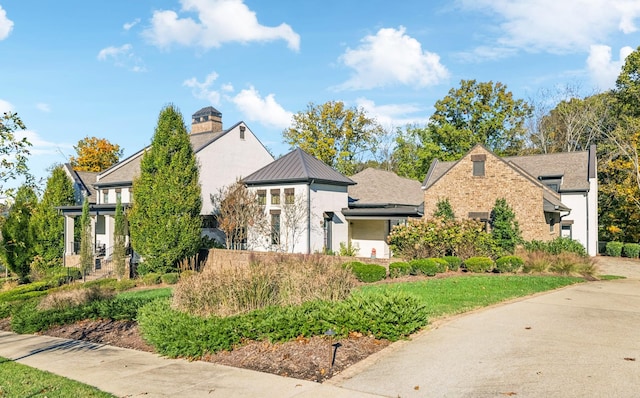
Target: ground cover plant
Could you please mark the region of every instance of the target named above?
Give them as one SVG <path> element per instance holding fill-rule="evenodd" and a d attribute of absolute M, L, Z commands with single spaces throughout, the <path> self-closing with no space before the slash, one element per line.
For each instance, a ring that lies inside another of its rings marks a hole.
<path fill-rule="evenodd" d="M 0 397 L 40 397 L 59 398 L 74 397 L 101 398 L 114 397 L 113 395 L 99 390 L 93 387 L 46 372 L 42 371 L 17 363 L 6 358 L 0 357 Z"/>

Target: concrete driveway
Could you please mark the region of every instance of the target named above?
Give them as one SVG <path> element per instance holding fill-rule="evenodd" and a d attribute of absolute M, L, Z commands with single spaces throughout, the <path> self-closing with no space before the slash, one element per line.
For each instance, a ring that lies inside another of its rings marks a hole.
<path fill-rule="evenodd" d="M 629 279 L 581 284 L 457 317 L 438 324 L 409 341 L 396 344 L 333 378 L 329 383 L 352 390 L 394 397 L 635 397 L 640 397 L 640 261 L 625 260 L 617 264 L 605 263 L 603 269 L 605 274 L 626 274 Z"/>

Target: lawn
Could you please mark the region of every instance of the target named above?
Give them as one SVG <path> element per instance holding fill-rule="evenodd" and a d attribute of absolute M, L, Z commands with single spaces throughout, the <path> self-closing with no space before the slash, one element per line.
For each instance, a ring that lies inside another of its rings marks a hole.
<path fill-rule="evenodd" d="M 359 289 L 364 293 L 369 294 L 379 292 L 385 293 L 402 291 L 419 297 L 426 307 L 430 319 L 447 315 L 454 315 L 493 304 L 510 299 L 550 290 L 585 281 L 581 278 L 561 276 L 502 275 L 472 275 L 439 279 L 430 279 L 414 282 L 368 285 Z"/>
<path fill-rule="evenodd" d="M 93 387 L 46 372 L 23 365 L 2 357 L 0 357 L 0 397 L 41 397 L 54 398 L 58 397 L 62 398 L 79 397 L 114 397 L 113 395 L 101 391 Z"/>

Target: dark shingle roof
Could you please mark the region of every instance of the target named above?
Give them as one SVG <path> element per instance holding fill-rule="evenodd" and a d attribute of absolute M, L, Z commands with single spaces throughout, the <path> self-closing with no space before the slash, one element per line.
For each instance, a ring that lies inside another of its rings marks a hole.
<path fill-rule="evenodd" d="M 248 185 L 275 184 L 282 183 L 305 182 L 328 183 L 328 184 L 345 186 L 355 184 L 355 182 L 299 148 L 285 155 L 243 179 L 244 183 Z"/>
<path fill-rule="evenodd" d="M 372 168 L 368 168 L 350 177 L 350 178 L 358 184 L 348 188 L 349 197 L 359 203 L 378 204 L 418 205 L 424 201 L 424 195 L 419 181 L 401 177 L 392 172 Z"/>
<path fill-rule="evenodd" d="M 198 117 L 214 115 L 214 116 L 221 117 L 222 115 L 220 111 L 219 111 L 215 108 L 211 106 L 209 106 L 201 109 L 196 112 L 192 115 L 192 118 L 196 118 Z"/>

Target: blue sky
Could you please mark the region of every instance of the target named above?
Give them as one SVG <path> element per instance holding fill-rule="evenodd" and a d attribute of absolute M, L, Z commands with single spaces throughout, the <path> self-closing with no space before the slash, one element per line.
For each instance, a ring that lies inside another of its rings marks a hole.
<path fill-rule="evenodd" d="M 363 108 L 389 130 L 410 123 L 424 124 L 433 111 L 433 104 L 463 79 L 501 81 L 520 99 L 534 98 L 543 90 L 553 91 L 570 84 L 586 95 L 613 87 L 625 56 L 640 45 L 640 1 L 634 0 L 515 0 L 399 1 L 187 0 L 85 1 L 0 0 L 0 111 L 16 111 L 28 127 L 27 136 L 33 145 L 30 166 L 37 177 L 47 177 L 47 168 L 74 154 L 73 145 L 86 136 L 103 137 L 123 148 L 127 157 L 150 143 L 160 109 L 169 102 L 178 105 L 189 125 L 191 113 L 211 104 L 223 113 L 223 125 L 229 127 L 242 119 L 276 156 L 290 150 L 282 141 L 282 130 L 289 126 L 292 114 L 305 110 L 308 104 L 336 100 Z"/>

